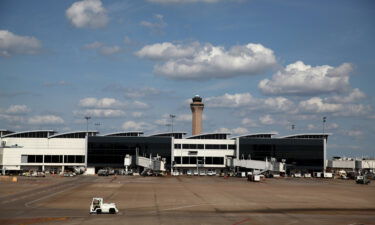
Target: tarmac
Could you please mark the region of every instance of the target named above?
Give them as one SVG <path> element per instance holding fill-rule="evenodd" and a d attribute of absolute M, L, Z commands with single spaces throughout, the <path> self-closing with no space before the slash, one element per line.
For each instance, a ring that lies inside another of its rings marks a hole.
<path fill-rule="evenodd" d="M 18 182 L 0 182 L 0 224 L 4 225 L 11 224 L 88 224 L 182 224 L 226 224 L 230 225 L 249 224 L 259 225 L 264 224 L 344 224 L 348 225 L 375 224 L 375 187 L 374 182 L 368 185 L 360 185 L 351 180 L 304 178 L 272 178 L 264 180 L 258 183 L 250 182 L 243 178 L 203 177 L 189 176 L 165 177 L 113 176 L 108 177 L 88 176 L 64 177 L 50 176 L 42 178 L 18 177 Z M 120 212 L 114 215 L 103 215 L 89 214 L 89 207 L 93 197 L 103 197 L 105 202 L 115 202 Z"/>

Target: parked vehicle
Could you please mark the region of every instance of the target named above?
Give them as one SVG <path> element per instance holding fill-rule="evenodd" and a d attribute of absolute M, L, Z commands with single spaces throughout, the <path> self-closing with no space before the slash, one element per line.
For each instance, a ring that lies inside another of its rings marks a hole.
<path fill-rule="evenodd" d="M 108 170 L 104 169 L 100 169 L 97 174 L 99 175 L 97 176 L 108 176 L 109 174 Z"/>
<path fill-rule="evenodd" d="M 193 172 L 194 176 L 198 176 L 199 175 L 197 170 L 194 170 L 194 174 Z"/>
<path fill-rule="evenodd" d="M 302 177 L 301 173 L 295 173 L 294 172 L 293 177 L 297 178 L 301 178 Z"/>
<path fill-rule="evenodd" d="M 202 171 L 199 171 L 199 175 L 202 176 L 206 176 L 206 172 L 204 170 L 200 170 Z"/>
<path fill-rule="evenodd" d="M 216 171 L 214 170 L 209 170 L 207 173 L 208 176 L 216 176 Z"/>
<path fill-rule="evenodd" d="M 333 173 L 331 173 L 325 172 L 324 174 L 323 172 L 323 177 L 326 178 L 333 178 Z"/>
<path fill-rule="evenodd" d="M 180 175 L 179 171 L 173 171 L 172 175 L 175 176 L 179 176 Z"/>
<path fill-rule="evenodd" d="M 114 214 L 119 212 L 119 210 L 117 208 L 115 203 L 104 203 L 102 198 L 94 197 L 90 206 L 90 213 L 94 213 L 98 214 L 105 213 Z"/>
<path fill-rule="evenodd" d="M 356 183 L 359 184 L 368 184 L 370 183 L 370 179 L 367 179 L 369 178 L 365 175 L 361 176 L 357 176 L 356 179 Z"/>
<path fill-rule="evenodd" d="M 248 175 L 248 181 L 256 182 L 260 182 L 261 176 L 259 175 L 254 175 L 250 174 L 252 175 Z"/>
<path fill-rule="evenodd" d="M 188 170 L 187 173 L 188 176 L 192 176 L 193 174 L 194 173 L 190 170 Z"/>

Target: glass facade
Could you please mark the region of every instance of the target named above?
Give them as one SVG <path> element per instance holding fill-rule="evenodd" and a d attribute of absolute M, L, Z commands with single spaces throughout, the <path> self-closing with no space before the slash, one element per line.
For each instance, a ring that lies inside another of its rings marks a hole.
<path fill-rule="evenodd" d="M 311 170 L 322 171 L 324 166 L 324 146 L 323 139 L 279 139 L 249 138 L 239 138 L 239 159 L 265 160 L 265 158 L 276 158 L 277 161 L 286 160 L 287 168 L 292 169 L 306 170 L 313 171 Z"/>
<path fill-rule="evenodd" d="M 170 165 L 171 151 L 171 145 L 172 137 L 114 137 L 96 136 L 88 137 L 88 146 L 87 163 L 88 167 L 124 167 L 124 157 L 128 154 L 133 156 L 133 160 L 132 164 L 135 165 L 135 158 L 137 150 L 140 156 L 148 157 L 151 155 L 156 158 L 157 154 L 163 158 L 166 158 L 168 164 Z"/>

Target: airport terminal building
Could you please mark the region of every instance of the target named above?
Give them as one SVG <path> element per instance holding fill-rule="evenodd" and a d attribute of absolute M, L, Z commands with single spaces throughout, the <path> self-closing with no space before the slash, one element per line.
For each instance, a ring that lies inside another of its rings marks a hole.
<path fill-rule="evenodd" d="M 2 133 L 8 133 L 1 136 L 0 159 L 0 166 L 2 170 L 12 171 L 33 170 L 41 171 L 50 170 L 63 170 L 75 166 L 98 169 L 107 167 L 114 168 L 124 168 L 124 159 L 126 155 L 149 157 L 159 156 L 165 159 L 168 171 L 179 170 L 185 172 L 189 169 L 194 169 L 198 165 L 205 169 L 212 169 L 222 171 L 233 169 L 228 162 L 231 159 L 240 159 L 269 160 L 273 158 L 279 161 L 284 160 L 290 169 L 304 171 L 323 171 L 325 167 L 326 143 L 328 134 L 300 134 L 277 138 L 272 137 L 273 134 L 252 134 L 231 138 L 225 133 L 213 133 L 196 135 L 184 138 L 185 133 L 165 133 L 147 136 L 142 135 L 142 132 L 123 132 L 100 136 L 97 132 L 92 131 L 86 132 L 74 132 L 57 134 L 55 131 L 47 130 L 30 131 L 9 133 L 8 131 Z"/>
<path fill-rule="evenodd" d="M 95 168 L 96 172 L 99 168 L 124 168 L 124 159 L 126 155 L 132 156 L 132 167 L 138 170 L 136 162 L 137 157 L 159 157 L 165 162 L 167 171 L 177 170 L 184 173 L 198 167 L 204 170 L 229 171 L 237 171 L 242 169 L 233 164 L 233 160 L 257 160 L 266 161 L 271 160 L 285 163 L 288 171 L 324 171 L 326 167 L 326 145 L 329 134 L 298 134 L 282 137 L 275 137 L 275 133 L 261 133 L 251 134 L 234 137 L 230 137 L 228 133 L 202 133 L 202 113 L 204 106 L 201 97 L 195 96 L 190 105 L 192 112 L 192 136 L 186 136 L 186 132 L 174 132 L 146 135 L 142 132 L 138 131 L 119 132 L 101 135 L 96 131 L 80 131 L 61 133 L 51 130 L 36 130 L 17 132 L 6 130 L 0 130 L 0 168 L 3 172 L 8 171 L 21 171 L 25 170 L 44 171 L 62 171 L 74 167 Z"/>

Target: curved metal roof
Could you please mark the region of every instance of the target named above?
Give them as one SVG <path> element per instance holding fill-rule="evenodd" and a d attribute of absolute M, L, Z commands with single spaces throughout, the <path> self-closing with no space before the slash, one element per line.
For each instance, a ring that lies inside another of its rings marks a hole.
<path fill-rule="evenodd" d="M 267 135 L 271 136 L 276 135 L 278 134 L 274 132 L 270 132 L 268 133 L 253 133 L 242 135 L 231 137 L 231 139 L 246 137 L 251 137 L 263 135 Z"/>
<path fill-rule="evenodd" d="M 103 136 L 122 136 L 121 134 L 126 134 L 137 133 L 138 135 L 139 136 L 145 133 L 141 131 L 124 131 L 122 132 L 115 132 L 102 135 Z M 127 136 L 128 135 L 123 135 L 123 136 Z"/>
<path fill-rule="evenodd" d="M 54 138 L 65 135 L 81 134 L 84 133 L 84 134 L 88 132 L 88 133 L 92 133 L 96 134 L 100 133 L 97 131 L 72 131 L 70 132 L 58 133 L 48 137 L 50 138 Z"/>
<path fill-rule="evenodd" d="M 47 137 L 49 133 L 53 133 L 51 134 L 57 133 L 56 131 L 52 130 L 31 130 L 29 131 L 25 131 L 17 132 L 5 135 L 2 137 L 10 137 L 21 134 L 32 133 L 41 132 L 45 132 L 47 133 Z"/>
<path fill-rule="evenodd" d="M 202 137 L 212 135 L 225 135 L 227 136 L 231 134 L 229 133 L 221 132 L 218 132 L 214 133 L 206 133 L 195 135 L 191 135 L 193 136 L 186 137 L 186 139 L 194 139 L 198 137 Z"/>
<path fill-rule="evenodd" d="M 289 135 L 281 137 L 279 138 L 309 138 L 307 137 L 305 136 L 321 136 L 323 138 L 327 137 L 333 134 L 331 133 L 300 133 L 302 134 L 297 134 Z"/>
<path fill-rule="evenodd" d="M 156 133 L 148 135 L 149 136 L 158 136 L 162 135 L 175 134 L 180 134 L 185 135 L 188 133 L 184 132 L 162 132 L 160 133 Z"/>
<path fill-rule="evenodd" d="M 147 136 L 150 137 L 173 137 L 177 139 L 182 139 L 182 137 L 188 133 L 184 132 L 165 132 L 163 133 L 157 133 L 149 135 Z"/>

